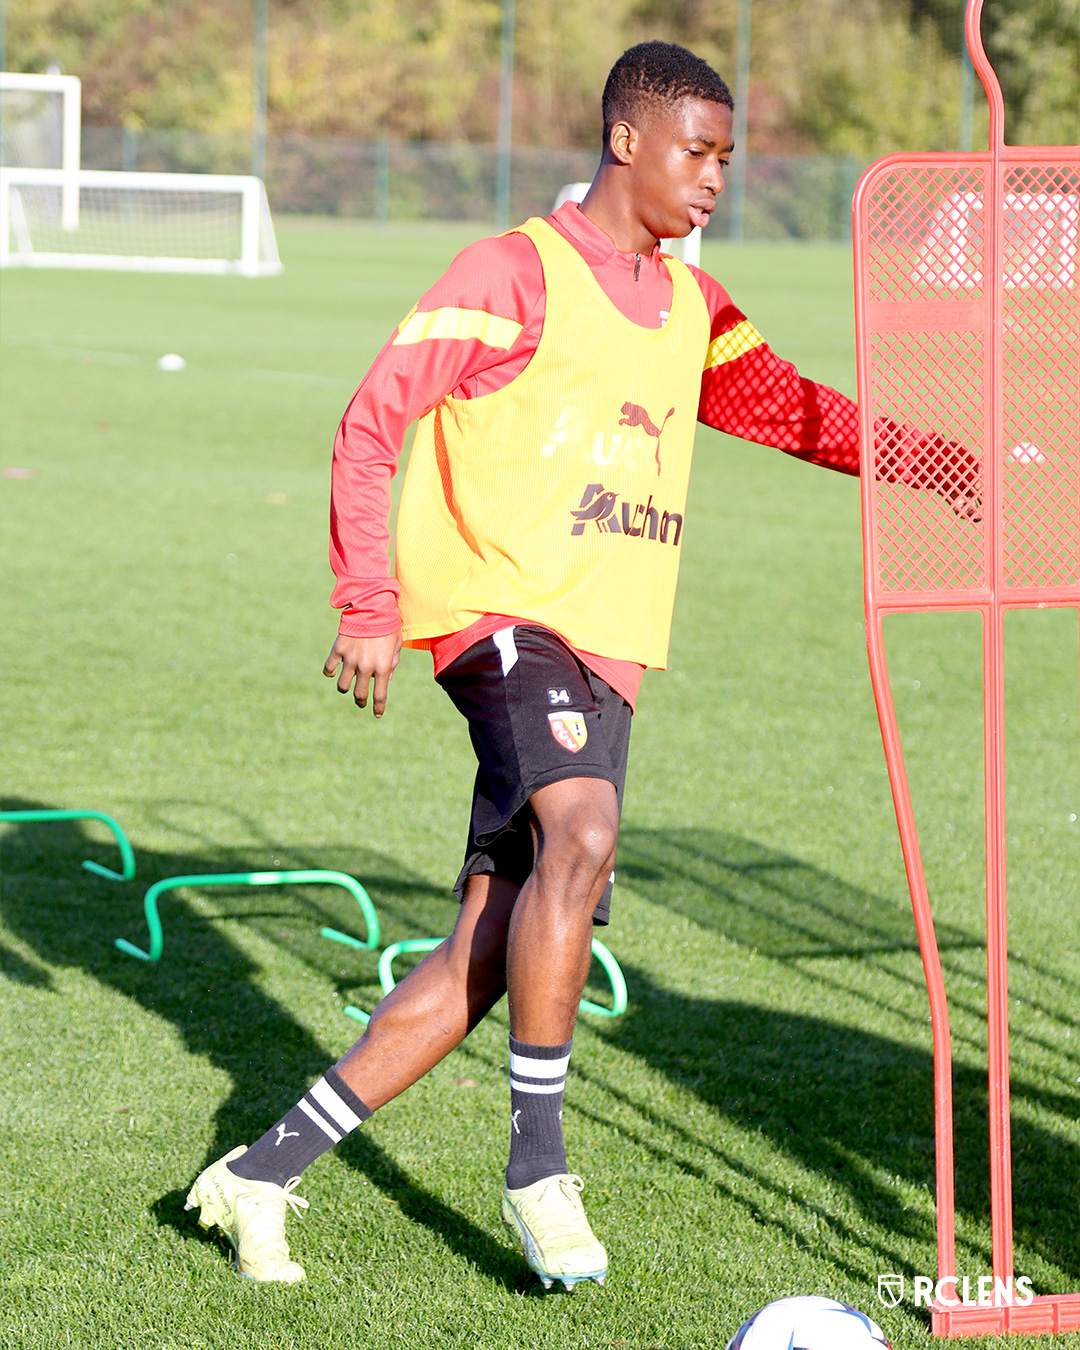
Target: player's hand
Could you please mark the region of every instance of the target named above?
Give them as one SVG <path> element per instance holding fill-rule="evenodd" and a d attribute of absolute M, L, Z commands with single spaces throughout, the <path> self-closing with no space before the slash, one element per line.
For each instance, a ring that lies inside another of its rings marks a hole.
<path fill-rule="evenodd" d="M 366 708 L 370 690 L 374 715 L 378 720 L 385 712 L 389 682 L 399 662 L 402 641 L 400 629 L 397 633 L 380 637 L 362 638 L 339 635 L 323 667 L 323 673 L 329 679 L 338 673 L 337 690 L 344 695 L 352 687 L 355 702 L 360 709 Z"/>
<path fill-rule="evenodd" d="M 934 448 L 943 463 L 942 480 L 937 489 L 957 516 L 979 523 L 982 518 L 982 499 L 981 466 L 976 456 L 965 446 L 953 441 L 943 441 L 937 437 Z"/>
<path fill-rule="evenodd" d="M 979 458 L 965 446 L 938 433 L 927 433 L 898 423 L 888 417 L 878 417 L 874 424 L 876 472 L 883 481 L 903 483 L 913 488 L 938 492 L 957 516 L 978 523 L 982 518 L 982 472 Z"/>
<path fill-rule="evenodd" d="M 977 523 L 982 521 L 982 503 L 981 498 L 977 491 L 964 489 L 944 494 L 953 512 L 957 515 Z"/>

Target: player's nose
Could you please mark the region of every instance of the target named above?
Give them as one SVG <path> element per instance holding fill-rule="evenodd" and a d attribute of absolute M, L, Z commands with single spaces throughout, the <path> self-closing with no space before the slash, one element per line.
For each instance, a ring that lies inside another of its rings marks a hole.
<path fill-rule="evenodd" d="M 701 182 L 701 186 L 717 195 L 724 189 L 723 165 L 717 160 L 706 162 L 705 168 Z"/>

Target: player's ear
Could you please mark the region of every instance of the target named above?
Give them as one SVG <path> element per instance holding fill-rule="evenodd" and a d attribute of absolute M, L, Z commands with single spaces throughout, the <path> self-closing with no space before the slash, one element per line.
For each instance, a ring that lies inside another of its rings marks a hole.
<path fill-rule="evenodd" d="M 609 138 L 609 150 L 612 157 L 617 163 L 626 164 L 631 162 L 638 144 L 639 136 L 637 129 L 627 122 L 620 120 L 612 126 Z"/>

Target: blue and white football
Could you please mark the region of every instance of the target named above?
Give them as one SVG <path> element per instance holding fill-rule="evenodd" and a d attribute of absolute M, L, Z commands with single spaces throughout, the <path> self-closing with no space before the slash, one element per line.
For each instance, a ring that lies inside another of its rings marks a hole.
<path fill-rule="evenodd" d="M 890 1343 L 879 1326 L 869 1317 L 846 1303 L 819 1296 L 799 1296 L 782 1299 L 766 1305 L 743 1324 L 728 1343 L 727 1350 L 891 1350 Z"/>

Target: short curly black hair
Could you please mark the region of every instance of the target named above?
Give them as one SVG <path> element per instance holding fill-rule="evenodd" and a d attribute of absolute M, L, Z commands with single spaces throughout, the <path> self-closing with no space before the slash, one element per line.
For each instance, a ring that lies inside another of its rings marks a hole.
<path fill-rule="evenodd" d="M 603 143 L 606 150 L 612 127 L 620 120 L 638 124 L 650 105 L 670 105 L 687 96 L 735 108 L 729 86 L 706 62 L 680 45 L 658 41 L 650 41 L 633 46 L 623 53 L 609 73 L 602 97 L 603 121 Z"/>

